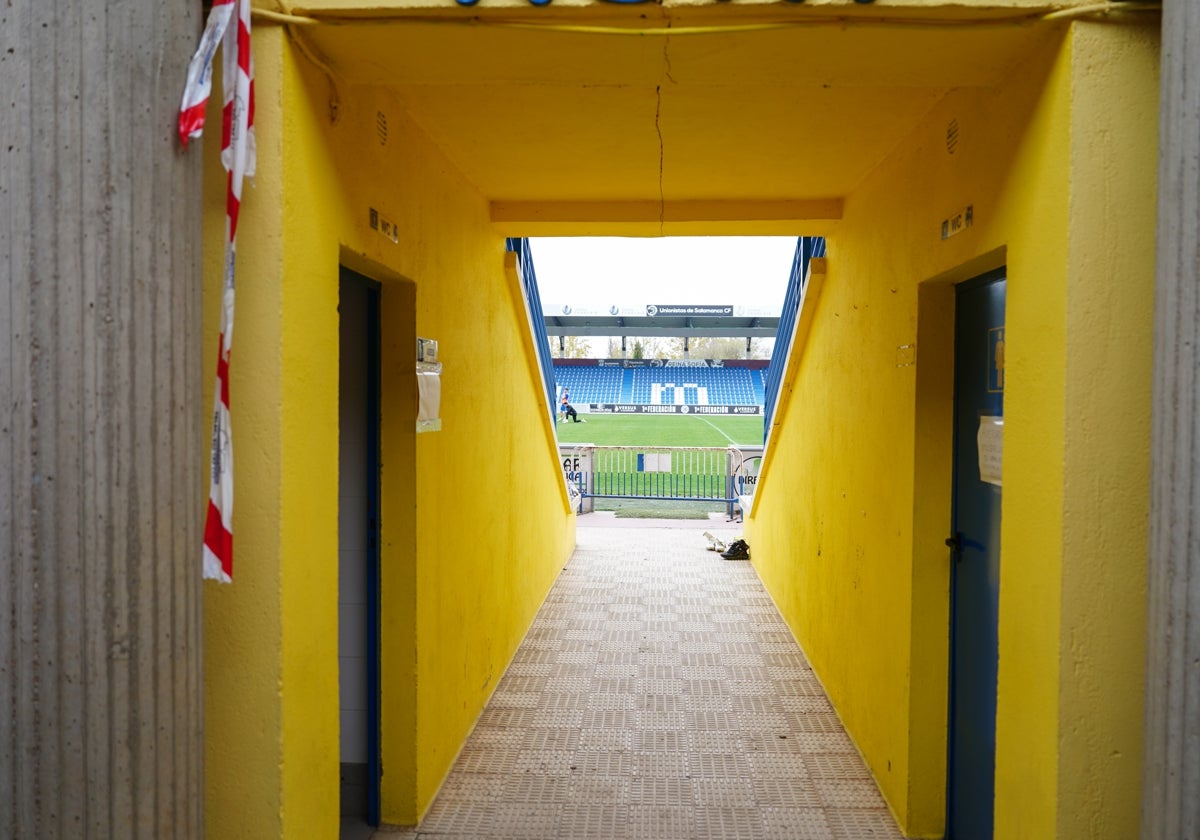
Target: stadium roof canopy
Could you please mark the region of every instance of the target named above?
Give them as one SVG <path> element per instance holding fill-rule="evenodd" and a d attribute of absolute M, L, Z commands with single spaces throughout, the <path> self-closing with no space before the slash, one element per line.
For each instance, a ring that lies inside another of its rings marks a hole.
<path fill-rule="evenodd" d="M 774 337 L 778 329 L 780 312 L 776 308 L 737 306 L 730 304 L 649 304 L 627 305 L 577 305 L 558 303 L 544 303 L 543 314 L 547 334 L 551 336 L 710 337 Z"/>

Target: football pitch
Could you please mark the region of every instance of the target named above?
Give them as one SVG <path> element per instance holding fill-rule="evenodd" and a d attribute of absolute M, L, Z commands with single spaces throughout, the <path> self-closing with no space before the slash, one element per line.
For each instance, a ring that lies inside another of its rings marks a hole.
<path fill-rule="evenodd" d="M 696 447 L 761 446 L 763 436 L 763 418 L 759 416 L 633 415 L 581 415 L 579 423 L 555 423 L 560 444 L 594 444 L 600 446 L 654 447 Z M 702 455 L 673 458 L 668 473 L 644 472 L 634 468 L 628 454 L 598 453 L 594 488 L 607 494 L 645 494 L 649 496 L 707 496 L 724 495 L 725 455 Z M 596 511 L 614 511 L 618 517 L 685 519 L 705 519 L 710 512 L 725 511 L 725 503 L 699 499 L 688 501 L 653 498 L 595 498 Z"/>
<path fill-rule="evenodd" d="M 636 415 L 584 414 L 579 413 L 580 423 L 556 423 L 560 444 L 588 443 L 605 446 L 674 446 L 697 447 L 756 446 L 763 443 L 763 416 Z"/>

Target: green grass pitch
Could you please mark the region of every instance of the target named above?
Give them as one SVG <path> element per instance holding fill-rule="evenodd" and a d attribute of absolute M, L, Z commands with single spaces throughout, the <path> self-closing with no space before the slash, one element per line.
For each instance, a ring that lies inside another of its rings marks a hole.
<path fill-rule="evenodd" d="M 726 496 L 726 457 L 720 453 L 674 456 L 670 473 L 635 472 L 631 463 L 636 454 L 597 453 L 596 474 L 592 479 L 594 492 L 612 496 L 645 495 L 652 498 L 596 498 L 594 504 L 597 511 L 615 511 L 618 517 L 684 519 L 706 519 L 710 512 L 726 512 L 726 504 L 712 499 Z M 590 443 L 600 446 L 653 447 L 696 447 L 761 446 L 764 419 L 760 416 L 634 415 L 580 414 L 581 423 L 555 423 L 560 444 Z M 663 496 L 686 497 L 691 501 L 669 500 Z"/>
<path fill-rule="evenodd" d="M 580 414 L 580 420 L 586 419 L 587 423 L 555 423 L 560 444 L 587 443 L 605 446 L 680 446 L 693 447 L 760 446 L 763 439 L 763 418 L 758 416 L 636 415 Z"/>

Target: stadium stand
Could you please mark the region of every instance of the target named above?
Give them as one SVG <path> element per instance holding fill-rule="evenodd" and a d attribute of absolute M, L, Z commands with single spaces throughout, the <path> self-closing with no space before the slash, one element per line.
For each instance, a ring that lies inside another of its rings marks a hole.
<path fill-rule="evenodd" d="M 569 388 L 571 403 L 576 404 L 599 403 L 616 403 L 621 400 L 622 374 L 628 372 L 618 368 L 578 367 L 555 367 L 556 385 L 556 396 L 560 398 L 563 386 Z"/>
<path fill-rule="evenodd" d="M 621 403 L 632 403 L 633 387 L 633 373 L 631 369 L 623 371 L 621 390 Z"/>
<path fill-rule="evenodd" d="M 766 384 L 766 369 L 760 369 L 758 370 L 750 371 L 755 400 L 755 404 L 765 404 Z"/>
<path fill-rule="evenodd" d="M 652 405 L 762 405 L 764 400 L 763 371 L 740 368 L 719 368 L 672 366 L 628 369 L 589 367 L 555 367 L 557 394 L 561 395 L 563 386 L 570 388 L 571 402 L 580 406 L 590 403 L 618 403 Z"/>
<path fill-rule="evenodd" d="M 743 405 L 762 404 L 756 399 L 750 371 L 742 369 L 707 368 L 693 367 L 666 367 L 655 369 L 632 370 L 634 383 L 632 400 L 635 404 L 664 405 Z"/>

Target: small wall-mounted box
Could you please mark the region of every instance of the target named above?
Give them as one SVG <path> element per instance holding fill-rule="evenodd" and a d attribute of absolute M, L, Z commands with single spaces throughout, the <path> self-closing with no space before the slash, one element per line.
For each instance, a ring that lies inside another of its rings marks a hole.
<path fill-rule="evenodd" d="M 417 362 L 434 363 L 438 362 L 438 342 L 434 339 L 417 337 Z"/>
<path fill-rule="evenodd" d="M 416 367 L 418 390 L 418 411 L 416 427 L 418 432 L 437 431 L 441 429 L 440 410 L 441 374 L 442 366 L 438 358 L 438 341 L 427 338 L 418 338 Z"/>

